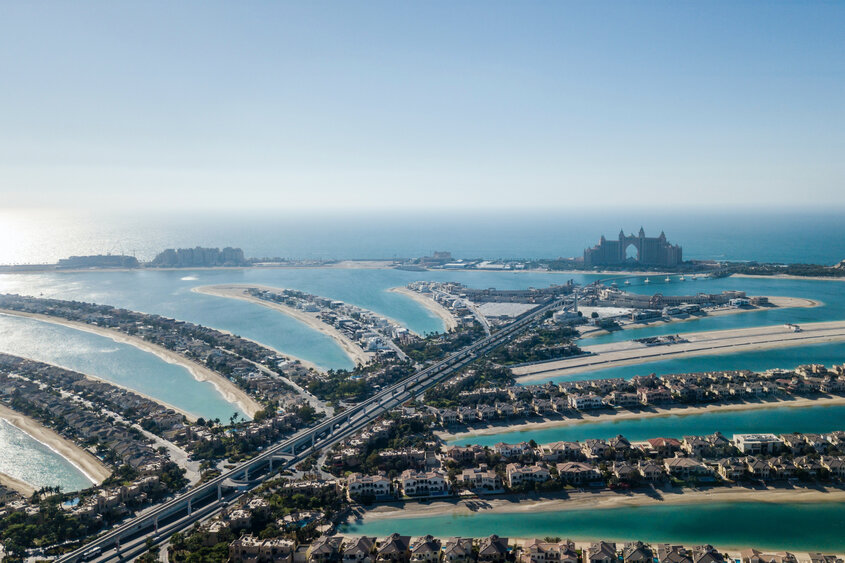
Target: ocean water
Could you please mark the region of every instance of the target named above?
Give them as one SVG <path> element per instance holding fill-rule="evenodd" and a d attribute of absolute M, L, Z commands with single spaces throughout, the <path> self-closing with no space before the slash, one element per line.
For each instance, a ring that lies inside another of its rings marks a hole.
<path fill-rule="evenodd" d="M 61 486 L 64 491 L 76 491 L 92 486 L 93 482 L 89 479 L 75 466 L 47 446 L 36 440 L 4 419 L 0 418 L 0 472 L 25 482 L 38 489 L 44 486 Z"/>
<path fill-rule="evenodd" d="M 665 230 L 669 239 L 684 246 L 686 258 L 835 263 L 845 257 L 845 230 L 837 214 L 687 215 L 627 216 L 623 213 L 495 215 L 473 217 L 444 215 L 330 217 L 300 216 L 203 217 L 165 216 L 104 216 L 0 210 L 0 263 L 51 262 L 68 255 L 105 252 L 134 254 L 147 260 L 163 248 L 182 246 L 241 246 L 248 256 L 276 256 L 313 259 L 382 258 L 425 255 L 434 250 L 451 250 L 456 256 L 523 258 L 579 255 L 585 246 L 595 244 L 602 233 L 612 237 L 621 226 L 635 232 L 642 223 L 649 235 Z M 352 303 L 388 315 L 419 334 L 442 330 L 442 322 L 411 299 L 386 290 L 418 280 L 459 281 L 473 287 L 525 288 L 542 287 L 568 280 L 587 282 L 608 276 L 504 272 L 409 271 L 293 268 L 287 269 L 97 272 L 0 275 L 0 291 L 99 302 L 182 319 L 237 333 L 325 368 L 349 368 L 352 363 L 331 339 L 286 316 L 259 305 L 198 294 L 191 288 L 218 283 L 248 283 L 294 288 Z M 138 390 L 196 414 L 228 418 L 234 409 L 208 384 L 197 382 L 184 370 L 134 348 L 98 336 L 45 323 L 2 317 L 0 321 L 0 350 L 62 365 Z M 663 284 L 658 278 L 646 286 L 632 277 L 631 291 L 678 293 L 743 289 L 752 294 L 806 297 L 823 301 L 823 306 L 811 309 L 783 309 L 699 320 L 598 337 L 592 343 L 657 334 L 845 318 L 845 286 L 840 282 L 732 279 Z M 582 377 L 628 376 L 652 371 L 784 367 L 811 362 L 831 364 L 845 362 L 845 345 L 822 345 L 744 354 L 692 358 L 578 375 Z M 760 427 L 777 420 L 757 413 Z M 711 432 L 709 415 L 702 417 L 701 428 Z M 657 432 L 658 425 L 628 431 Z"/>
<path fill-rule="evenodd" d="M 845 503 L 795 504 L 748 502 L 633 507 L 510 514 L 479 513 L 459 516 L 435 516 L 420 518 L 397 518 L 347 524 L 340 529 L 342 533 L 373 536 L 385 536 L 393 532 L 415 536 L 430 534 L 442 537 L 465 536 L 483 537 L 494 533 L 506 537 L 533 537 L 558 536 L 580 541 L 601 540 L 629 541 L 640 540 L 651 543 L 669 543 L 689 545 L 711 544 L 721 548 L 753 547 L 771 550 L 842 552 L 845 548 Z"/>
<path fill-rule="evenodd" d="M 491 446 L 499 442 L 514 443 L 533 440 L 540 444 L 561 441 L 582 441 L 589 438 L 607 439 L 621 434 L 633 442 L 662 437 L 682 439 L 684 435 L 704 435 L 719 431 L 729 437 L 736 433 L 788 433 L 792 432 L 819 433 L 845 429 L 845 404 L 822 406 L 796 407 L 775 406 L 763 409 L 742 411 L 715 411 L 701 414 L 676 415 L 628 420 L 623 419 L 600 422 L 587 422 L 571 426 L 514 432 L 506 430 L 496 434 L 461 439 L 450 442 L 456 445 L 477 444 Z"/>
<path fill-rule="evenodd" d="M 810 212 L 791 209 L 755 213 L 720 209 L 714 211 L 646 212 L 608 208 L 544 210 L 517 212 L 382 212 L 347 214 L 325 214 L 301 212 L 260 212 L 245 214 L 129 213 L 7 209 L 0 211 L 0 264 L 52 262 L 72 254 L 125 253 L 148 259 L 167 247 L 226 246 L 242 247 L 249 257 L 278 256 L 299 259 L 387 258 L 424 256 L 434 250 L 449 250 L 458 257 L 514 258 L 546 258 L 580 256 L 584 248 L 596 244 L 602 234 L 614 239 L 622 227 L 628 233 L 644 228 L 650 237 L 664 230 L 670 242 L 682 245 L 686 259 L 720 259 L 833 264 L 845 258 L 845 231 L 839 211 Z"/>

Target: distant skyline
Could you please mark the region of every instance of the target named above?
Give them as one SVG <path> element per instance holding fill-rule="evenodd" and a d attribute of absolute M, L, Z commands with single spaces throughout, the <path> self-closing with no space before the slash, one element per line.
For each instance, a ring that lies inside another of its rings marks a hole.
<path fill-rule="evenodd" d="M 845 4 L 838 2 L 361 2 L 82 2 L 0 2 L 0 195 L 5 209 L 42 207 L 215 210 L 321 209 L 363 211 L 392 208 L 493 209 L 592 207 L 668 208 L 698 206 L 845 208 Z"/>

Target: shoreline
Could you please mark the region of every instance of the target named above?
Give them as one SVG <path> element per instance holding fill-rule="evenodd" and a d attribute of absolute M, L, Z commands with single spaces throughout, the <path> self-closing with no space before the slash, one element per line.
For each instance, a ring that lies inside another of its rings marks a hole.
<path fill-rule="evenodd" d="M 345 259 L 334 262 L 309 264 L 258 263 L 250 265 L 236 266 L 157 267 L 121 268 L 56 268 L 50 264 L 0 264 L 0 274 L 86 273 L 97 272 L 169 271 L 203 271 L 226 270 L 234 271 L 254 269 L 314 269 L 318 268 L 374 270 L 402 270 L 401 265 L 395 265 L 395 260 L 363 259 Z M 513 274 L 524 274 L 594 275 L 623 277 L 678 276 L 690 276 L 686 281 L 694 282 L 691 276 L 695 275 L 703 279 L 710 279 L 710 272 L 688 272 L 609 270 L 578 270 L 518 269 L 505 270 L 473 268 L 461 271 L 474 272 L 497 272 Z M 776 274 L 768 275 L 732 273 L 729 277 L 745 278 L 824 281 L 845 281 L 845 276 L 838 277 L 830 276 L 802 276 L 787 274 Z M 440 268 L 422 268 L 418 270 L 404 270 L 407 271 L 432 272 L 445 271 Z"/>
<path fill-rule="evenodd" d="M 31 361 L 74 372 L 84 376 L 87 379 L 94 381 L 102 382 L 123 390 L 130 392 L 149 400 L 174 411 L 184 416 L 191 422 L 195 422 L 198 417 L 191 413 L 155 397 L 135 390 L 125 385 L 118 384 L 101 377 L 80 372 L 76 370 L 53 363 L 39 360 L 35 360 L 26 356 L 15 354 L 8 354 L 6 355 L 22 358 Z M 0 316 L 7 313 L 0 311 Z"/>
<path fill-rule="evenodd" d="M 36 490 L 32 485 L 5 473 L 0 472 L 0 486 L 2 486 L 12 490 L 24 497 L 30 497 Z"/>
<path fill-rule="evenodd" d="M 684 319 L 659 320 L 640 322 L 633 322 L 620 326 L 620 330 L 636 330 L 658 326 L 672 325 L 706 319 L 710 317 L 717 317 L 738 314 L 755 313 L 792 308 L 813 308 L 823 306 L 823 302 L 813 299 L 778 296 L 766 296 L 773 307 L 756 307 L 752 309 L 734 308 L 705 311 L 707 315 L 701 316 L 691 315 Z M 578 338 L 590 338 L 610 334 L 606 329 L 587 327 L 591 329 L 583 332 Z"/>
<path fill-rule="evenodd" d="M 444 307 L 433 299 L 426 297 L 419 293 L 411 290 L 405 287 L 395 287 L 387 290 L 387 291 L 405 296 L 411 299 L 439 318 L 443 322 L 445 333 L 457 328 L 458 324 L 454 316 Z"/>
<path fill-rule="evenodd" d="M 581 412 L 583 418 L 576 419 L 547 420 L 540 422 L 528 422 L 504 426 L 491 426 L 453 433 L 445 431 L 434 432 L 440 439 L 447 443 L 479 437 L 510 433 L 534 431 L 616 421 L 709 414 L 715 412 L 731 412 L 783 408 L 808 408 L 816 406 L 834 406 L 845 405 L 845 397 L 835 396 L 824 398 L 813 399 L 807 398 L 799 398 L 792 400 L 779 400 L 765 403 L 711 404 L 698 406 L 654 407 L 649 411 L 632 411 L 628 410 L 590 414 L 586 411 Z"/>
<path fill-rule="evenodd" d="M 845 281 L 845 276 L 837 277 L 829 276 L 831 277 L 823 276 L 801 276 L 785 274 L 762 275 L 734 273 L 729 277 L 757 279 L 769 279 L 792 280 L 828 281 L 838 281 L 840 282 Z"/>
<path fill-rule="evenodd" d="M 51 316 L 5 309 L 0 309 L 0 314 L 22 317 L 60 325 L 106 337 L 116 342 L 130 345 L 141 350 L 155 355 L 168 363 L 178 365 L 186 369 L 195 380 L 202 382 L 209 381 L 221 395 L 229 402 L 235 404 L 251 418 L 263 407 L 228 379 L 204 366 L 163 347 L 138 337 L 128 335 L 119 331 L 79 322 Z M 131 392 L 138 392 L 131 388 Z M 158 399 L 151 398 L 159 403 Z"/>
<path fill-rule="evenodd" d="M 701 490 L 679 489 L 668 491 L 656 488 L 654 496 L 640 492 L 617 492 L 605 490 L 598 492 L 549 493 L 547 497 L 521 498 L 517 495 L 485 496 L 469 499 L 432 500 L 426 503 L 409 502 L 401 506 L 380 506 L 364 512 L 362 522 L 390 519 L 402 519 L 445 516 L 471 516 L 477 514 L 514 514 L 540 512 L 555 512 L 571 510 L 594 510 L 661 505 L 690 505 L 716 503 L 760 502 L 776 504 L 790 504 L 795 503 L 808 504 L 845 502 L 845 489 L 831 487 L 791 489 L 782 488 L 750 489 L 738 485 Z"/>
<path fill-rule="evenodd" d="M 111 476 L 111 471 L 99 460 L 89 452 L 26 415 L 12 409 L 4 404 L 0 404 L 0 417 L 32 438 L 41 443 L 65 459 L 80 471 L 94 485 L 98 485 Z"/>
<path fill-rule="evenodd" d="M 781 324 L 747 328 L 683 333 L 687 342 L 649 347 L 637 346 L 628 341 L 623 341 L 582 347 L 584 351 L 593 354 L 575 358 L 549 361 L 511 369 L 519 384 L 534 381 L 542 381 L 550 378 L 629 365 L 657 362 L 670 359 L 723 354 L 744 353 L 770 349 L 845 341 L 845 321 L 826 321 L 813 323 L 801 323 L 801 332 L 790 332 Z"/>
<path fill-rule="evenodd" d="M 256 298 L 246 293 L 247 288 L 265 289 L 277 291 L 280 289 L 256 285 L 221 284 L 195 287 L 190 291 L 207 295 L 230 299 L 237 299 L 260 305 L 282 313 L 299 321 L 313 329 L 330 337 L 338 344 L 350 360 L 355 364 L 365 365 L 371 361 L 371 355 L 368 354 L 349 338 L 334 327 L 323 322 L 317 316 L 306 313 L 285 305 Z"/>

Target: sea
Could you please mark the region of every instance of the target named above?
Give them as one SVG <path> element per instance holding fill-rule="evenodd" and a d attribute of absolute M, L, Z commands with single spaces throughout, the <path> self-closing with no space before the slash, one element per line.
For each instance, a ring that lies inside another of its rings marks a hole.
<path fill-rule="evenodd" d="M 642 225 L 649 236 L 664 231 L 671 242 L 683 245 L 685 259 L 836 263 L 845 258 L 845 227 L 837 213 L 775 212 L 755 213 L 721 212 L 651 213 L 561 211 L 530 214 L 348 214 L 316 215 L 285 213 L 244 216 L 177 214 L 107 216 L 88 213 L 0 210 L 0 264 L 47 263 L 73 254 L 126 253 L 147 261 L 165 247 L 232 246 L 243 248 L 247 256 L 301 259 L 387 259 L 418 256 L 446 250 L 458 257 L 529 259 L 576 256 L 603 234 L 612 239 L 621 228 L 635 233 Z M 443 330 L 442 322 L 419 304 L 388 289 L 419 280 L 457 281 L 472 287 L 526 288 L 574 280 L 585 284 L 608 275 L 529 272 L 454 271 L 415 272 L 389 269 L 274 268 L 221 270 L 47 272 L 0 275 L 0 292 L 99 302 L 186 320 L 234 332 L 326 369 L 353 367 L 343 351 L 328 337 L 287 316 L 256 304 L 199 294 L 191 289 L 217 283 L 250 283 L 299 289 L 372 309 L 421 334 Z M 845 505 L 748 505 L 669 506 L 643 509 L 503 515 L 480 514 L 462 518 L 438 517 L 418 521 L 398 519 L 350 526 L 352 533 L 408 532 L 461 534 L 562 535 L 575 538 L 630 538 L 778 547 L 789 537 L 778 527 L 785 522 L 797 530 L 792 548 L 841 549 Z M 34 320 L 0 315 L 0 351 L 58 364 L 131 388 L 200 416 L 225 419 L 238 410 L 207 383 L 197 382 L 186 370 L 140 350 L 105 337 Z M 780 295 L 815 299 L 820 307 L 769 310 L 646 328 L 589 339 L 594 343 L 659 334 L 845 319 L 845 284 L 835 281 L 732 278 L 643 283 L 644 276 L 617 276 L 631 291 L 674 293 L 716 292 L 738 288 L 752 295 Z M 592 424 L 515 435 L 507 432 L 478 439 L 481 443 L 534 439 L 539 442 L 623 434 L 632 439 L 711 432 L 794 431 L 820 432 L 845 428 L 845 407 L 778 408 Z M 579 374 L 571 379 L 720 369 L 790 367 L 806 363 L 845 363 L 845 345 L 836 343 L 753 352 L 676 359 Z M 0 425 L 0 470 L 37 486 L 57 484 L 70 491 L 87 486 L 88 481 L 71 465 L 9 424 Z M 700 526 L 702 521 L 719 522 L 715 529 Z"/>

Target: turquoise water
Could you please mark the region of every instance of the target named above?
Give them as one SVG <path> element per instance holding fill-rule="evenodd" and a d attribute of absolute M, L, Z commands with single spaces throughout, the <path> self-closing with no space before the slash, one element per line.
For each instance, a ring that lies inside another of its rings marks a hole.
<path fill-rule="evenodd" d="M 647 294 L 662 293 L 666 295 L 685 295 L 699 293 L 718 293 L 725 290 L 739 290 L 751 295 L 785 296 L 811 299 L 821 303 L 819 307 L 762 309 L 737 314 L 697 318 L 684 322 L 657 325 L 616 332 L 582 340 L 584 345 L 621 341 L 655 335 L 753 327 L 786 323 L 818 322 L 845 319 L 845 282 L 839 281 L 765 279 L 761 278 L 741 278 L 701 279 L 694 281 L 664 283 L 661 276 L 650 276 L 651 284 L 642 284 L 643 277 L 619 278 L 631 280 L 631 285 L 625 287 L 622 280 L 618 282 L 620 288 L 634 293 Z"/>
<path fill-rule="evenodd" d="M 395 270 L 334 269 L 328 268 L 294 269 L 98 272 L 0 276 L 0 291 L 55 298 L 93 301 L 181 319 L 225 330 L 253 339 L 283 352 L 312 362 L 324 368 L 350 368 L 354 365 L 332 339 L 283 314 L 257 304 L 196 293 L 190 290 L 198 286 L 229 283 L 255 284 L 298 289 L 367 308 L 394 319 L 420 334 L 443 330 L 442 321 L 413 300 L 387 290 L 421 279 L 446 280 L 456 279 L 479 288 L 493 286 L 515 288 L 563 283 L 574 276 L 559 274 L 531 274 L 480 272 L 410 272 Z"/>
<path fill-rule="evenodd" d="M 719 370 L 749 369 L 755 371 L 762 371 L 774 368 L 794 368 L 802 364 L 818 363 L 830 366 L 845 363 L 845 342 L 830 343 L 778 348 L 739 353 L 696 356 L 621 366 L 562 376 L 549 377 L 539 381 L 530 381 L 525 384 L 579 380 L 599 379 L 615 377 L 631 378 L 636 375 L 686 373 Z"/>
<path fill-rule="evenodd" d="M 493 435 L 468 438 L 450 442 L 457 445 L 478 444 L 491 446 L 499 442 L 513 443 L 534 440 L 538 443 L 546 443 L 558 441 L 580 441 L 588 438 L 605 439 L 621 434 L 630 440 L 640 441 L 660 437 L 681 438 L 686 435 L 703 435 L 719 431 L 729 437 L 735 433 L 771 432 L 776 434 L 794 432 L 818 433 L 845 429 L 845 405 L 828 406 L 793 407 L 777 407 L 757 410 L 718 412 L 690 415 L 677 415 L 630 420 L 623 420 L 580 424 L 572 426 L 519 432 L 503 432 Z"/>
<path fill-rule="evenodd" d="M 47 362 L 107 380 L 157 398 L 195 415 L 210 418 L 228 419 L 235 411 L 244 416 L 238 408 L 225 400 L 211 383 L 197 381 L 187 370 L 127 344 L 119 343 L 102 336 L 54 324 L 0 314 L 0 352 L 19 355 L 35 360 Z"/>
<path fill-rule="evenodd" d="M 434 250 L 450 250 L 456 257 L 515 258 L 546 258 L 581 256 L 584 248 L 596 244 L 602 234 L 613 239 L 622 227 L 627 232 L 635 232 L 642 226 L 650 237 L 664 230 L 670 242 L 683 246 L 685 259 L 748 260 L 834 264 L 845 257 L 845 230 L 838 210 L 813 212 L 791 209 L 754 212 L 726 210 L 723 205 L 717 210 L 635 211 L 625 208 L 609 209 L 604 204 L 601 210 L 567 209 L 486 211 L 402 210 L 346 213 L 276 211 L 241 213 L 231 212 L 150 212 L 126 213 L 66 210 L 12 209 L 0 211 L 0 227 L 11 236 L 14 244 L 0 245 L 0 264 L 52 262 L 74 254 L 110 253 L 136 253 L 139 259 L 149 260 L 164 248 L 204 246 L 238 246 L 250 257 L 280 256 L 296 259 L 387 259 L 428 255 Z"/>
<path fill-rule="evenodd" d="M 0 275 L 0 291 L 98 302 L 170 316 L 226 330 L 253 339 L 326 368 L 343 368 L 351 365 L 344 353 L 331 339 L 286 316 L 256 304 L 199 294 L 190 290 L 198 286 L 225 283 L 250 283 L 299 289 L 365 307 L 395 319 L 419 333 L 442 330 L 442 323 L 416 302 L 386 290 L 416 280 L 459 281 L 473 287 L 521 288 L 546 286 L 573 278 L 579 282 L 588 282 L 603 276 L 508 272 L 452 271 L 410 272 L 395 270 L 306 268 L 298 269 L 96 272 L 13 275 Z M 197 382 L 184 370 L 134 348 L 94 335 L 45 323 L 0 317 L 0 350 L 58 364 L 132 388 L 199 415 L 227 419 L 234 409 L 207 383 Z M 810 309 L 782 309 L 710 318 L 599 337 L 594 342 L 656 334 L 845 318 L 845 285 L 841 282 L 732 278 L 668 284 L 631 285 L 632 290 L 692 293 L 696 291 L 718 292 L 727 289 L 742 289 L 751 294 L 805 297 L 822 301 L 825 305 Z M 839 343 L 726 355 L 694 357 L 604 370 L 568 377 L 575 379 L 643 374 L 721 369 L 787 367 L 813 362 L 829 364 L 845 362 L 845 344 Z M 702 431 L 729 430 L 708 415 L 702 418 Z M 657 426 L 641 427 L 651 437 L 667 433 L 657 431 Z M 759 429 L 774 421 L 762 416 Z"/>
<path fill-rule="evenodd" d="M 61 486 L 64 491 L 74 491 L 90 487 L 93 483 L 81 471 L 60 455 L 0 417 L 0 472 L 26 482 L 37 489 L 46 486 Z"/>
<path fill-rule="evenodd" d="M 464 516 L 437 516 L 405 519 L 401 518 L 349 524 L 341 528 L 341 533 L 382 536 L 395 532 L 415 536 L 430 534 L 441 537 L 464 536 L 483 537 L 492 534 L 511 537 L 533 537 L 558 536 L 582 541 L 606 539 L 619 541 L 640 540 L 652 543 L 668 542 L 689 545 L 711 544 L 721 548 L 752 547 L 775 550 L 842 552 L 845 548 L 845 503 L 797 504 L 754 503 L 676 505 L 508 514 L 483 513 Z"/>

